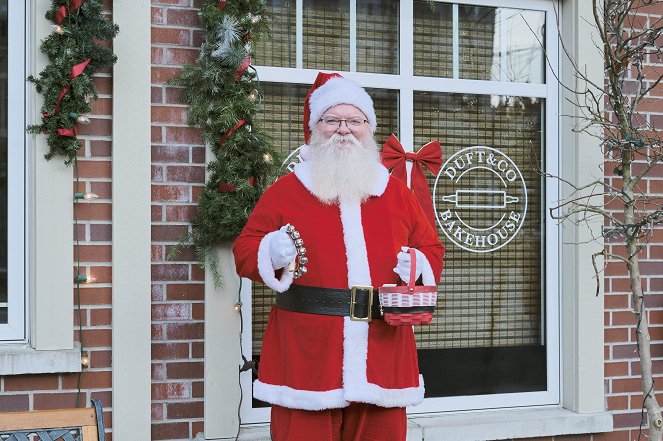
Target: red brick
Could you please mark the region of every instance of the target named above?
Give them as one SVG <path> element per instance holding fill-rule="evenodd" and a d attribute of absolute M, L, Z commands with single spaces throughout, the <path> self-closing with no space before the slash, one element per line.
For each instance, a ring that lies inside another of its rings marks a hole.
<path fill-rule="evenodd" d="M 112 267 L 108 266 L 90 266 L 87 270 L 86 274 L 88 274 L 93 278 L 97 280 L 91 283 L 112 283 Z"/>
<path fill-rule="evenodd" d="M 205 183 L 205 166 L 168 166 L 166 170 L 166 180 L 169 182 L 180 182 Z"/>
<path fill-rule="evenodd" d="M 87 262 L 110 262 L 112 257 L 112 247 L 109 245 L 80 245 L 78 248 L 79 253 L 79 257 L 80 261 Z M 75 254 L 77 250 L 77 248 L 75 245 L 74 252 Z"/>
<path fill-rule="evenodd" d="M 191 343 L 191 357 L 194 359 L 203 359 L 204 357 L 204 341 L 194 341 L 192 342 Z"/>
<path fill-rule="evenodd" d="M 92 113 L 96 115 L 112 115 L 112 99 L 108 98 L 100 98 L 97 100 L 91 100 Z"/>
<path fill-rule="evenodd" d="M 204 405 L 204 401 L 198 401 L 194 402 L 190 401 L 183 403 L 166 403 L 166 413 L 168 419 L 195 418 L 201 418 L 205 415 L 203 413 Z"/>
<path fill-rule="evenodd" d="M 113 373 L 110 371 L 83 371 L 81 378 L 81 389 L 110 389 L 112 386 L 112 381 Z M 66 374 L 62 376 L 62 389 L 76 389 L 77 387 L 78 374 Z"/>
<path fill-rule="evenodd" d="M 613 424 L 615 428 L 635 427 L 639 427 L 641 420 L 641 416 L 639 412 L 635 413 L 619 413 L 613 414 Z"/>
<path fill-rule="evenodd" d="M 160 245 L 152 245 L 151 248 L 151 257 L 152 261 L 162 261 L 164 258 L 163 254 L 164 250 L 164 246 Z"/>
<path fill-rule="evenodd" d="M 176 48 L 166 48 L 163 55 L 163 64 L 170 65 L 175 65 L 192 64 L 196 61 L 200 54 L 200 49 Z"/>
<path fill-rule="evenodd" d="M 204 382 L 202 381 L 195 381 L 193 382 L 192 383 L 192 398 L 203 398 L 204 396 Z"/>
<path fill-rule="evenodd" d="M 78 203 L 76 209 L 79 220 L 112 220 L 112 205 L 107 203 Z"/>
<path fill-rule="evenodd" d="M 152 162 L 179 163 L 188 163 L 189 161 L 190 147 L 180 146 L 156 146 L 152 148 Z"/>
<path fill-rule="evenodd" d="M 160 421 L 164 419 L 165 405 L 162 403 L 152 403 L 151 408 L 151 417 L 152 421 Z"/>
<path fill-rule="evenodd" d="M 164 299 L 164 291 L 165 289 L 163 284 L 152 284 L 151 289 L 151 300 L 154 301 L 163 301 Z"/>
<path fill-rule="evenodd" d="M 636 350 L 637 346 L 634 344 L 626 344 L 624 345 L 614 345 L 612 348 L 613 359 L 617 360 L 620 359 L 626 359 L 639 358 Z"/>
<path fill-rule="evenodd" d="M 625 309 L 629 307 L 629 295 L 620 295 L 606 294 L 604 297 L 604 303 L 605 309 Z"/>
<path fill-rule="evenodd" d="M 628 431 L 618 431 L 614 432 L 610 432 L 598 434 L 593 435 L 592 441 L 628 441 L 630 440 Z"/>
<path fill-rule="evenodd" d="M 162 140 L 162 128 L 153 126 L 151 128 L 151 142 L 161 142 Z"/>
<path fill-rule="evenodd" d="M 167 383 L 156 383 L 151 385 L 152 393 L 151 391 L 152 400 L 162 400 L 185 399 L 191 398 L 191 387 L 189 383 L 181 382 L 171 382 Z"/>
<path fill-rule="evenodd" d="M 186 359 L 189 357 L 189 343 L 169 343 L 152 343 L 151 348 L 152 360 L 163 360 Z"/>
<path fill-rule="evenodd" d="M 190 222 L 192 218 L 196 215 L 197 211 L 197 205 L 169 205 L 165 207 L 165 220 L 168 222 Z"/>
<path fill-rule="evenodd" d="M 112 406 L 112 392 L 110 391 L 102 391 L 100 392 L 91 392 L 90 397 L 92 399 L 99 400 L 101 403 L 103 408 L 111 408 Z"/>
<path fill-rule="evenodd" d="M 154 182 L 163 182 L 164 180 L 164 167 L 162 166 L 158 166 L 152 165 L 151 168 L 151 181 Z"/>
<path fill-rule="evenodd" d="M 588 435 L 571 435 L 555 436 L 554 439 L 556 441 L 591 441 L 591 435 L 587 434 Z"/>
<path fill-rule="evenodd" d="M 165 323 L 166 335 L 169 340 L 183 340 L 204 339 L 204 323 L 199 322 L 197 323 Z"/>
<path fill-rule="evenodd" d="M 158 340 L 164 340 L 165 338 L 165 332 L 164 325 L 162 324 L 152 324 L 151 327 L 151 333 L 152 339 L 153 341 Z"/>
<path fill-rule="evenodd" d="M 172 281 L 179 280 L 184 281 L 189 279 L 189 265 L 181 264 L 157 264 L 152 266 L 151 270 L 152 280 L 155 281 Z"/>
<path fill-rule="evenodd" d="M 113 82 L 111 77 L 103 77 L 96 74 L 93 78 L 93 82 L 98 94 L 103 95 L 108 95 L 112 93 L 112 86 Z"/>
<path fill-rule="evenodd" d="M 98 136 L 103 135 L 110 136 L 112 133 L 112 119 L 105 119 L 90 117 L 90 123 L 88 124 L 79 125 L 79 135 L 93 135 Z"/>
<path fill-rule="evenodd" d="M 111 199 L 112 195 L 112 182 L 90 182 L 90 191 L 98 195 L 100 199 Z"/>
<path fill-rule="evenodd" d="M 175 300 L 204 300 L 204 284 L 169 284 L 166 289 L 166 299 L 170 301 Z"/>
<path fill-rule="evenodd" d="M 153 28 L 151 30 L 151 40 L 153 44 L 177 45 L 186 46 L 190 45 L 191 41 L 191 30 L 187 29 L 163 28 Z"/>
<path fill-rule="evenodd" d="M 112 365 L 112 350 L 93 350 L 89 351 L 90 355 L 90 367 L 95 369 L 104 368 L 110 368 Z"/>
<path fill-rule="evenodd" d="M 167 86 L 165 90 L 166 103 L 171 104 L 183 104 L 180 98 L 182 90 L 182 87 Z"/>
<path fill-rule="evenodd" d="M 110 178 L 112 175 L 112 169 L 110 161 L 90 161 L 80 160 L 78 162 L 79 178 Z"/>
<path fill-rule="evenodd" d="M 57 389 L 58 387 L 58 379 L 57 375 L 49 374 L 42 374 L 38 375 L 28 375 L 6 376 L 4 378 L 4 392 L 21 391 L 31 391 Z"/>
<path fill-rule="evenodd" d="M 640 378 L 628 378 L 624 379 L 611 379 L 611 392 L 616 393 L 637 392 L 642 390 L 642 384 Z"/>
<path fill-rule="evenodd" d="M 172 124 L 186 124 L 188 119 L 187 107 L 161 106 L 152 106 L 151 117 L 152 122 Z"/>
<path fill-rule="evenodd" d="M 204 314 L 205 310 L 204 305 L 203 303 L 194 303 L 190 306 L 192 306 L 192 319 L 195 320 L 204 320 Z"/>
<path fill-rule="evenodd" d="M 190 2 L 190 0 L 152 0 L 152 4 L 174 5 L 183 6 L 189 6 Z"/>
<path fill-rule="evenodd" d="M 99 329 L 94 328 L 90 329 L 83 329 L 84 341 L 85 345 L 89 347 L 110 347 L 112 343 L 112 331 L 109 329 Z M 75 332 L 78 333 L 77 329 Z"/>
<path fill-rule="evenodd" d="M 190 187 L 185 185 L 152 185 L 152 201 L 163 202 L 186 202 L 190 201 Z"/>
<path fill-rule="evenodd" d="M 192 439 L 189 434 L 189 424 L 186 422 L 176 422 L 174 423 L 161 423 L 157 424 L 153 423 L 151 426 L 151 440 L 164 440 L 187 439 Z"/>
<path fill-rule="evenodd" d="M 636 322 L 636 318 L 635 314 L 631 311 L 614 311 L 610 313 L 611 317 L 611 325 L 615 326 L 634 325 Z"/>
<path fill-rule="evenodd" d="M 607 411 L 622 410 L 629 410 L 629 395 L 621 395 L 619 396 L 606 396 L 607 404 Z"/>
<path fill-rule="evenodd" d="M 101 309 L 91 309 L 89 313 L 90 315 L 91 326 L 110 326 L 112 323 L 112 310 L 109 308 L 103 308 Z"/>
<path fill-rule="evenodd" d="M 151 9 L 151 23 L 154 24 L 163 24 L 164 22 L 163 12 L 163 8 L 153 7 Z"/>
<path fill-rule="evenodd" d="M 161 222 L 163 219 L 163 210 L 162 206 L 154 205 L 152 206 L 151 207 L 151 221 L 154 222 Z"/>
<path fill-rule="evenodd" d="M 158 104 L 163 103 L 163 99 L 164 95 L 163 91 L 163 87 L 153 87 L 155 86 L 151 87 L 151 103 L 156 104 Z"/>
<path fill-rule="evenodd" d="M 200 265 L 192 265 L 191 268 L 191 275 L 190 280 L 195 281 L 201 281 L 201 282 L 205 280 L 205 272 L 204 268 L 201 268 Z"/>
<path fill-rule="evenodd" d="M 96 242 L 106 242 L 112 240 L 112 226 L 109 224 L 90 224 L 90 240 Z"/>
<path fill-rule="evenodd" d="M 197 10 L 189 9 L 179 9 L 169 8 L 167 11 L 166 23 L 170 25 L 181 26 L 195 27 L 200 28 L 201 24 L 199 16 Z"/>
<path fill-rule="evenodd" d="M 151 69 L 151 80 L 152 84 L 163 84 L 168 82 L 177 75 L 178 75 L 182 68 L 166 67 L 154 67 L 154 65 Z"/>
<path fill-rule="evenodd" d="M 167 378 L 172 379 L 203 378 L 204 374 L 204 366 L 203 362 L 177 362 L 173 363 L 167 363 Z"/>
<path fill-rule="evenodd" d="M 153 65 L 159 65 L 163 64 L 164 53 L 164 49 L 160 47 L 152 47 L 151 50 L 151 61 Z M 155 89 L 154 87 L 151 89 Z"/>
<path fill-rule="evenodd" d="M 205 164 L 206 162 L 206 151 L 204 147 L 192 147 L 192 163 Z"/>
<path fill-rule="evenodd" d="M 185 225 L 152 225 L 151 229 L 151 233 L 152 241 L 156 241 L 161 242 L 161 241 L 178 242 L 188 231 L 188 227 Z"/>
<path fill-rule="evenodd" d="M 629 341 L 629 328 L 608 328 L 604 330 L 605 343 L 625 342 Z"/>
<path fill-rule="evenodd" d="M 162 380 L 166 378 L 165 373 L 166 375 L 166 368 L 164 364 L 158 363 L 152 363 L 151 370 L 151 375 L 153 380 Z M 173 377 L 168 377 L 171 378 Z"/>
<path fill-rule="evenodd" d="M 151 310 L 152 321 L 181 320 L 189 320 L 191 317 L 191 304 L 187 303 L 172 303 L 168 304 L 153 304 Z"/>
<path fill-rule="evenodd" d="M 166 142 L 172 144 L 202 145 L 203 143 L 200 133 L 199 129 L 192 127 L 166 127 Z"/>
<path fill-rule="evenodd" d="M 51 393 L 49 394 L 34 394 L 33 410 L 50 410 L 66 408 L 72 408 L 76 407 L 77 399 L 77 393 Z M 84 401 L 84 396 L 83 394 L 81 401 Z"/>
<path fill-rule="evenodd" d="M 628 375 L 629 371 L 629 366 L 628 362 L 606 362 L 604 366 L 604 373 L 605 377 L 622 376 Z"/>
<path fill-rule="evenodd" d="M 97 305 L 110 304 L 112 301 L 112 292 L 111 288 L 107 287 L 100 287 L 84 286 L 80 292 L 82 305 Z"/>

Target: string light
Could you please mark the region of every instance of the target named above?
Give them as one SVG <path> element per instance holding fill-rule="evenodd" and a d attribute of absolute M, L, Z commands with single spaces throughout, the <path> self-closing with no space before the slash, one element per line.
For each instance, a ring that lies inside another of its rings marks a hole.
<path fill-rule="evenodd" d="M 88 200 L 97 199 L 100 197 L 96 194 L 91 192 L 75 192 L 74 197 L 77 200 Z"/>
<path fill-rule="evenodd" d="M 75 282 L 78 284 L 88 284 L 96 282 L 96 278 L 89 276 L 85 274 L 77 274 L 75 278 Z"/>
<path fill-rule="evenodd" d="M 253 89 L 248 96 L 248 99 L 252 102 L 254 102 L 258 100 L 259 96 L 259 94 L 257 90 L 255 89 Z"/>
<path fill-rule="evenodd" d="M 240 312 L 241 310 L 241 303 L 237 303 L 234 305 L 234 309 L 236 312 Z"/>
<path fill-rule="evenodd" d="M 73 119 L 74 119 L 80 124 L 90 124 L 90 120 L 87 116 L 83 115 L 81 115 L 75 112 L 72 112 L 68 115 Z"/>
<path fill-rule="evenodd" d="M 89 367 L 90 363 L 90 360 L 87 354 L 85 354 L 81 356 L 81 365 L 84 367 Z"/>
<path fill-rule="evenodd" d="M 273 158 L 271 154 L 267 152 L 263 154 L 263 161 L 266 163 L 270 164 L 273 162 Z"/>
<path fill-rule="evenodd" d="M 63 26 L 59 25 L 51 25 L 51 28 L 53 32 L 60 35 L 64 35 L 65 33 L 69 33 Z"/>

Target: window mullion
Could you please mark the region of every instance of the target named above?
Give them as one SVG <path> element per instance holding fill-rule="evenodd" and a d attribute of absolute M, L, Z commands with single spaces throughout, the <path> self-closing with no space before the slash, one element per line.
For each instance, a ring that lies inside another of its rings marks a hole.
<path fill-rule="evenodd" d="M 414 113 L 413 111 L 414 57 L 414 39 L 413 35 L 414 11 L 413 2 L 400 2 L 399 38 L 400 45 L 399 50 L 399 71 L 402 81 L 402 85 L 399 96 L 399 119 L 400 139 L 402 144 L 406 150 L 411 150 L 414 137 L 413 129 L 414 125 L 413 117 Z"/>
<path fill-rule="evenodd" d="M 453 78 L 458 80 L 459 76 L 459 67 L 460 63 L 459 48 L 459 21 L 458 4 L 454 3 L 452 6 L 452 42 Z"/>
<path fill-rule="evenodd" d="M 357 5 L 356 0 L 350 0 L 350 5 L 349 9 L 350 15 L 350 20 L 349 24 L 350 28 L 349 48 L 350 66 L 349 70 L 354 73 L 357 69 Z"/>
<path fill-rule="evenodd" d="M 296 0 L 296 69 L 302 69 L 303 65 L 303 0 Z"/>

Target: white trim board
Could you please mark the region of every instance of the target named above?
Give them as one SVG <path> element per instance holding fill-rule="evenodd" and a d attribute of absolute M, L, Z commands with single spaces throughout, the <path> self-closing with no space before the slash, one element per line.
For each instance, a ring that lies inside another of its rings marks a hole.
<path fill-rule="evenodd" d="M 150 246 L 151 214 L 151 142 L 149 129 L 151 122 L 151 78 L 150 74 L 151 44 L 151 3 L 146 0 L 132 2 L 117 0 L 113 2 L 113 18 L 121 30 L 113 45 L 118 61 L 113 70 L 113 149 L 112 153 L 113 173 L 112 187 L 113 295 L 112 339 L 113 343 L 113 438 L 122 440 L 151 438 L 151 260 Z"/>

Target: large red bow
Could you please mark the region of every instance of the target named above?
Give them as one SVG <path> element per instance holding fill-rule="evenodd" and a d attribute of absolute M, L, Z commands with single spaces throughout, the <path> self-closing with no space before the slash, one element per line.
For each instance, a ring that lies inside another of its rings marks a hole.
<path fill-rule="evenodd" d="M 434 174 L 439 173 L 442 163 L 441 147 L 439 141 L 432 141 L 423 146 L 417 153 L 411 152 L 405 152 L 401 144 L 394 134 L 392 134 L 385 143 L 381 154 L 382 162 L 388 169 L 393 168 L 392 173 L 393 176 L 400 179 L 407 184 L 406 160 L 414 161 L 413 164 L 410 187 L 419 201 L 431 224 L 435 229 L 435 216 L 433 202 L 428 184 L 423 168 L 425 167 Z"/>

